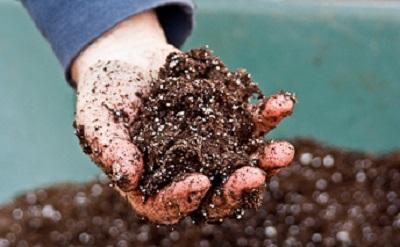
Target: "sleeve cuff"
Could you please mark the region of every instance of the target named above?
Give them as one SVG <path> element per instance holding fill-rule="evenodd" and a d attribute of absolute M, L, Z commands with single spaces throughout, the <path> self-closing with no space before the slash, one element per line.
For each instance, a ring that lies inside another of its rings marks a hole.
<path fill-rule="evenodd" d="M 156 9 L 160 23 L 164 29 L 168 42 L 179 48 L 191 33 L 193 26 L 193 4 L 191 0 L 125 0 L 121 1 L 109 0 L 76 0 L 60 1 L 38 0 L 22 0 L 24 5 L 44 37 L 48 40 L 54 52 L 64 69 L 66 78 L 69 78 L 69 73 L 70 67 L 73 61 L 84 48 L 96 39 L 122 21 L 133 15 L 152 9 Z"/>

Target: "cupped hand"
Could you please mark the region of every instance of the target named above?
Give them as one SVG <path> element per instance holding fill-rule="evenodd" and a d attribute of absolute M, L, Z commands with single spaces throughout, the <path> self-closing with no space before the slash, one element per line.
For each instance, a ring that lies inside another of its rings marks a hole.
<path fill-rule="evenodd" d="M 118 191 L 125 196 L 137 213 L 158 224 L 173 224 L 192 212 L 198 209 L 211 184 L 207 177 L 199 173 L 188 174 L 180 181 L 174 182 L 164 188 L 157 194 L 145 200 L 137 188 L 144 170 L 142 155 L 137 147 L 132 143 L 129 133 L 129 127 L 136 119 L 141 97 L 148 92 L 150 81 L 157 76 L 159 68 L 163 65 L 168 54 L 178 50 L 168 45 L 154 12 L 147 12 L 131 18 L 121 23 L 84 50 L 74 62 L 71 72 L 77 87 L 77 97 L 75 125 L 77 134 L 84 151 L 98 164 L 117 186 Z M 288 142 L 276 141 L 267 144 L 261 153 L 254 154 L 254 158 L 258 160 L 259 167 L 245 166 L 235 171 L 223 186 L 222 193 L 213 195 L 211 201 L 204 210 L 210 220 L 215 220 L 230 216 L 234 210 L 241 206 L 241 198 L 246 192 L 263 187 L 266 179 L 266 171 L 271 172 L 288 165 L 292 160 L 294 153 L 293 147 Z M 256 135 L 262 135 L 272 129 L 286 116 L 291 114 L 294 104 L 293 96 L 286 93 L 278 93 L 255 105 L 249 105 L 256 127 Z"/>

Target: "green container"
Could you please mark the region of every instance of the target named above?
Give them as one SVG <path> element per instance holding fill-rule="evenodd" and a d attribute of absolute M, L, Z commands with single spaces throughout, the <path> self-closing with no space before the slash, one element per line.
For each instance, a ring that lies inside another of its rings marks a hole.
<path fill-rule="evenodd" d="M 200 0 L 198 4 L 196 28 L 185 49 L 207 44 L 223 59 L 230 68 L 246 67 L 267 94 L 283 89 L 296 93 L 299 101 L 294 115 L 272 133 L 272 137 L 281 138 L 310 137 L 337 146 L 372 152 L 385 152 L 400 148 L 400 3 L 395 2 L 299 1 L 244 1 L 223 0 L 216 1 Z M 81 151 L 73 134 L 74 91 L 65 83 L 61 69 L 49 46 L 37 31 L 25 11 L 17 1 L 0 0 L 0 111 L 2 115 L 0 119 L 0 202 L 8 199 L 17 192 L 53 182 L 87 180 L 100 172 Z"/>

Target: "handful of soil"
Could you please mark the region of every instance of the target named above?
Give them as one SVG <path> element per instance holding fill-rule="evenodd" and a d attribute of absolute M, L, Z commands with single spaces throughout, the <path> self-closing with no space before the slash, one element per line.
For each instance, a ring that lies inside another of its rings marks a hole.
<path fill-rule="evenodd" d="M 142 106 L 138 114 L 138 119 L 131 127 L 131 136 L 133 141 L 141 150 L 144 156 L 145 172 L 140 185 L 140 189 L 145 196 L 151 196 L 166 185 L 181 178 L 185 173 L 199 172 L 209 177 L 213 187 L 219 187 L 229 176 L 234 171 L 243 166 L 257 164 L 250 158 L 264 142 L 263 137 L 255 137 L 253 133 L 255 127 L 247 107 L 251 96 L 260 99 L 264 97 L 260 89 L 251 79 L 250 75 L 244 70 L 230 72 L 219 58 L 212 55 L 211 51 L 205 48 L 191 50 L 186 53 L 172 53 L 167 57 L 165 65 L 160 69 L 159 77 L 152 82 L 148 96 L 144 97 Z"/>

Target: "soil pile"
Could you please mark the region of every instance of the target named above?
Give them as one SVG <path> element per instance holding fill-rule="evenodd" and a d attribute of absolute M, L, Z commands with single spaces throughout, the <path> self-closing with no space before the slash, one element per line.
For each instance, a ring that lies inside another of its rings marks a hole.
<path fill-rule="evenodd" d="M 108 181 L 102 180 L 86 184 L 74 184 L 62 185 L 36 190 L 20 196 L 10 203 L 0 208 L 0 246 L 175 246 L 311 246 L 397 246 L 400 241 L 400 152 L 380 157 L 328 147 L 309 141 L 300 140 L 292 142 L 298 151 L 292 165 L 270 179 L 267 190 L 264 194 L 264 206 L 257 211 L 249 209 L 241 220 L 229 219 L 218 225 L 203 224 L 194 226 L 189 217 L 174 227 L 158 226 L 142 221 L 136 217 L 130 206 L 108 185 Z"/>
<path fill-rule="evenodd" d="M 164 186 L 179 179 L 186 173 L 199 172 L 208 176 L 213 186 L 217 187 L 227 179 L 231 173 L 242 166 L 255 165 L 256 161 L 251 161 L 250 157 L 264 142 L 263 137 L 256 138 L 254 134 L 254 125 L 248 107 L 249 99 L 253 96 L 259 99 L 263 98 L 261 91 L 244 70 L 230 72 L 219 58 L 215 57 L 208 49 L 203 48 L 192 50 L 186 53 L 173 53 L 169 55 L 164 66 L 159 73 L 159 77 L 151 83 L 149 94 L 143 98 L 143 105 L 138 114 L 138 118 L 132 126 L 131 134 L 133 142 L 138 145 L 144 155 L 145 171 L 140 188 L 145 196 L 152 195 Z"/>

